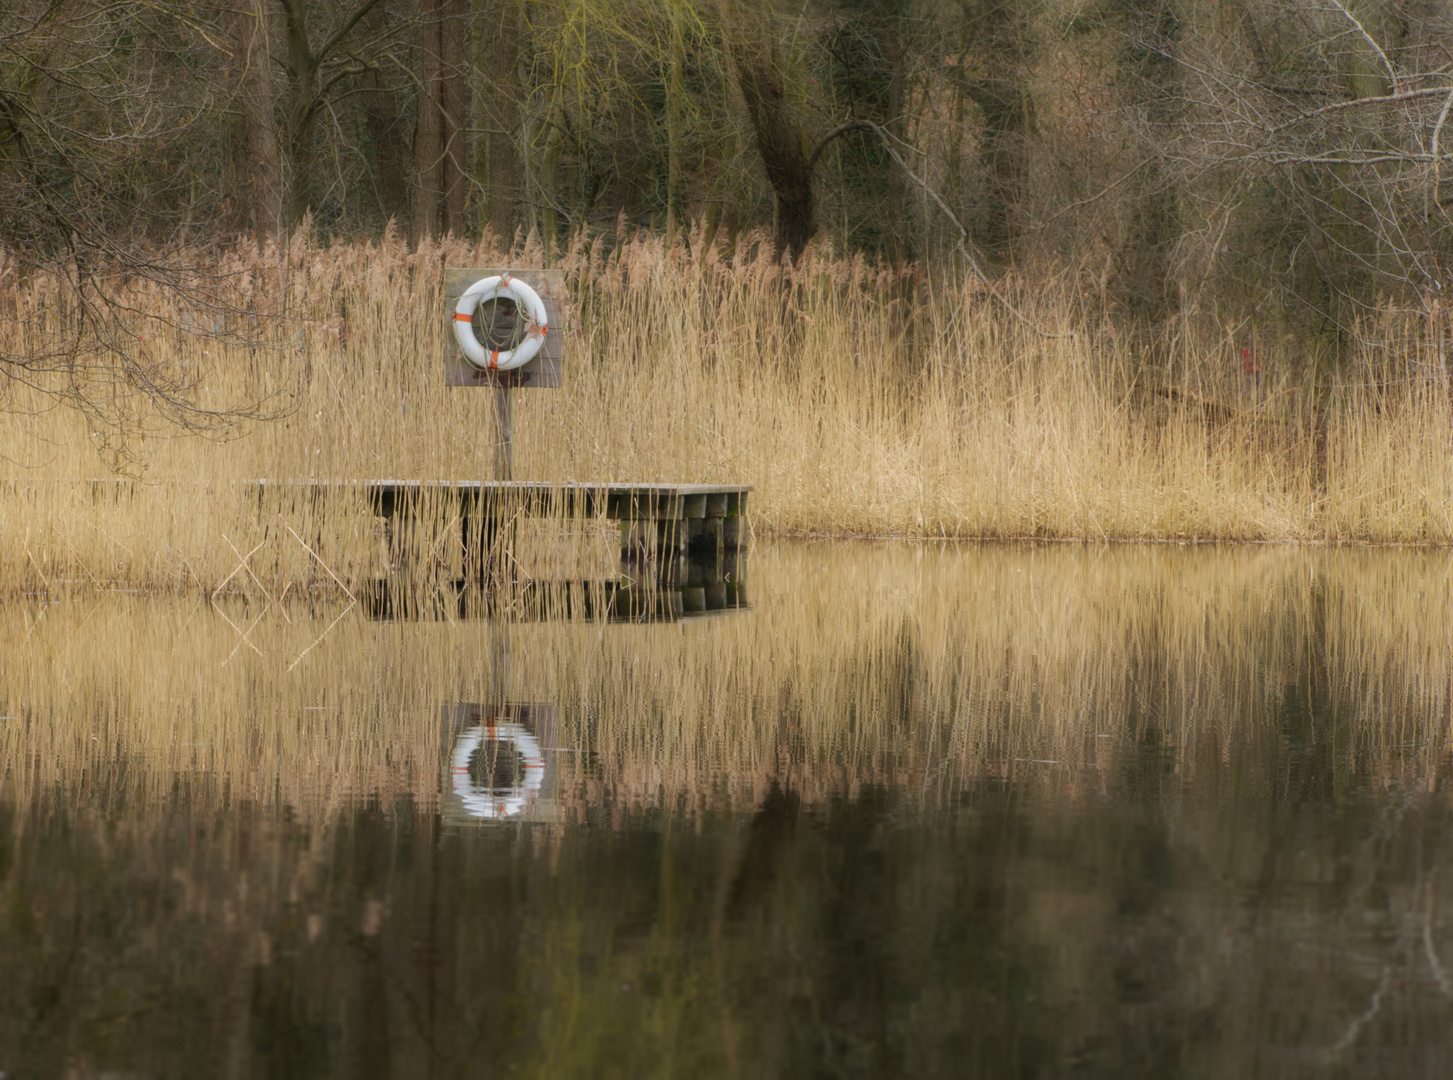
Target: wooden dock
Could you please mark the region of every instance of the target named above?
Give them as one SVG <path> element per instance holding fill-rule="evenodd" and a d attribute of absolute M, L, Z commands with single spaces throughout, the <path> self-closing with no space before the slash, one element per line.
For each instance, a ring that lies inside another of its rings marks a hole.
<path fill-rule="evenodd" d="M 481 576 L 487 573 L 486 558 L 504 524 L 522 515 L 611 520 L 620 524 L 621 557 L 626 562 L 686 555 L 705 556 L 737 552 L 745 546 L 747 499 L 753 487 L 742 485 L 496 481 L 303 480 L 261 480 L 256 482 L 259 493 L 281 491 L 318 500 L 354 496 L 367 497 L 376 514 L 392 521 L 415 519 L 425 505 L 458 505 L 466 567 L 474 567 Z"/>

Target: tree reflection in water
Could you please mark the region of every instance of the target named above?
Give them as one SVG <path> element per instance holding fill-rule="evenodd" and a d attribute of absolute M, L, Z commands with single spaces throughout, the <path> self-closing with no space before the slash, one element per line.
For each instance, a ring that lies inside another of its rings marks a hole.
<path fill-rule="evenodd" d="M 467 626 L 346 623 L 289 677 L 285 670 L 321 627 L 262 621 L 248 668 L 221 667 L 236 643 L 226 626 L 131 602 L 0 618 L 5 760 L 0 836 L 0 1066 L 12 1075 L 193 1074 L 278 1076 L 673 1075 L 1434 1075 L 1453 1051 L 1453 865 L 1448 790 L 1452 605 L 1446 556 L 1417 553 L 851 549 L 785 545 L 759 559 L 755 609 L 726 621 L 644 627 L 559 624 L 514 629 L 510 695 L 556 703 L 549 739 L 527 723 L 550 770 L 548 820 L 478 822 L 448 809 L 460 732 L 482 725 L 449 710 L 492 682 Z"/>

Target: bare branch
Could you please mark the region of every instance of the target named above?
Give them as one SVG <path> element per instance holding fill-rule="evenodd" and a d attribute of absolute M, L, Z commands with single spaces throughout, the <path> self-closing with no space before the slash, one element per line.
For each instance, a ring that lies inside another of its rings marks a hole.
<path fill-rule="evenodd" d="M 1318 109 L 1303 113 L 1294 119 L 1267 129 L 1269 134 L 1276 134 L 1298 124 L 1317 117 L 1351 109 L 1403 102 L 1449 94 L 1448 86 L 1408 91 L 1401 91 L 1393 94 L 1361 98 L 1331 103 Z"/>
<path fill-rule="evenodd" d="M 1388 75 L 1390 84 L 1395 90 L 1399 84 L 1398 77 L 1391 62 L 1381 46 L 1368 32 L 1363 25 L 1340 0 L 1331 0 L 1332 4 L 1341 12 L 1373 49 L 1381 60 Z"/>

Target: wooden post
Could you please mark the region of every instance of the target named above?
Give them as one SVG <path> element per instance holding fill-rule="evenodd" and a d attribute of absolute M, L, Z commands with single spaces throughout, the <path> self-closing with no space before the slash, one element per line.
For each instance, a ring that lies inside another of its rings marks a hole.
<path fill-rule="evenodd" d="M 510 630 L 507 616 L 497 611 L 490 622 L 490 639 L 493 664 L 491 672 L 491 699 L 496 708 L 502 709 L 508 699 L 509 690 L 510 642 Z"/>
<path fill-rule="evenodd" d="M 496 435 L 495 458 L 495 469 L 496 479 L 502 482 L 512 481 L 512 392 L 509 387 L 500 386 L 495 388 Z M 499 497 L 486 512 L 484 535 L 481 539 L 484 552 L 491 551 L 500 540 L 502 521 L 500 515 L 504 513 L 509 500 Z M 480 576 L 484 578 L 490 576 L 487 561 Z M 513 527 L 510 531 L 512 541 L 514 532 Z M 513 546 L 506 542 L 505 547 Z"/>
<path fill-rule="evenodd" d="M 474 498 L 464 497 L 461 518 L 461 542 L 463 550 L 463 565 L 462 572 L 465 579 L 483 583 L 489 578 L 491 553 L 498 538 L 500 506 L 498 500 L 492 504 L 485 492 L 479 492 Z M 476 518 L 478 522 L 478 531 L 476 534 Z"/>
<path fill-rule="evenodd" d="M 512 403 L 511 392 L 508 387 L 497 387 L 495 392 L 496 430 L 497 437 L 495 459 L 495 467 L 496 479 L 500 481 L 512 481 Z"/>
<path fill-rule="evenodd" d="M 644 563 L 648 561 L 652 550 L 649 538 L 648 529 L 654 524 L 650 519 L 627 518 L 620 521 L 621 550 L 620 555 L 622 563 Z"/>

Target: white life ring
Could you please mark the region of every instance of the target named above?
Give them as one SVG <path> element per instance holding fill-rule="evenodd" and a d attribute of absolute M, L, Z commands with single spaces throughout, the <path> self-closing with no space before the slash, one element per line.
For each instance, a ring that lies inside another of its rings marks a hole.
<path fill-rule="evenodd" d="M 543 755 L 536 739 L 523 725 L 515 722 L 502 722 L 494 725 L 477 725 L 464 731 L 457 742 L 451 764 L 453 790 L 462 801 L 465 811 L 472 816 L 489 819 L 502 819 L 516 816 L 534 799 L 543 785 L 545 770 Z M 476 782 L 470 774 L 470 760 L 487 740 L 501 743 L 503 752 L 515 751 L 522 760 L 524 775 L 509 786 L 491 787 Z"/>
<path fill-rule="evenodd" d="M 542 299 L 529 285 L 506 274 L 482 279 L 474 283 L 460 297 L 453 313 L 453 325 L 457 342 L 465 356 L 475 367 L 490 370 L 512 370 L 523 366 L 537 355 L 546 338 L 548 316 Z M 488 350 L 476 337 L 473 328 L 473 316 L 481 303 L 502 298 L 511 299 L 526 316 L 526 338 L 513 350 Z"/>

